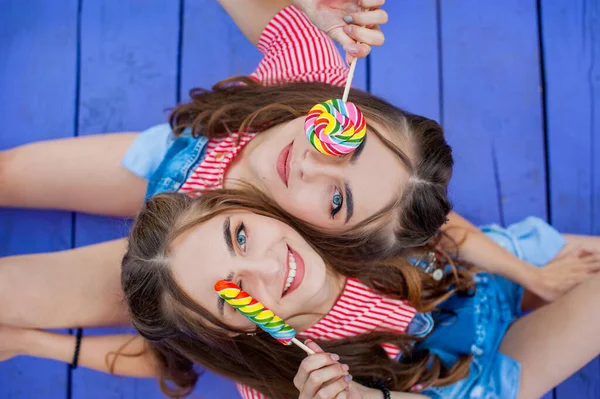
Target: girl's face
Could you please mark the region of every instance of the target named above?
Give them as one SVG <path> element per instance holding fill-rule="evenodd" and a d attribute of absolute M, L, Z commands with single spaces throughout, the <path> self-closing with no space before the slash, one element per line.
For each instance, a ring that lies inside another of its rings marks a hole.
<path fill-rule="evenodd" d="M 221 300 L 214 290 L 214 284 L 221 279 L 231 280 L 299 331 L 309 327 L 330 310 L 342 289 L 343 279 L 328 272 L 323 260 L 294 229 L 282 222 L 249 212 L 240 211 L 221 214 L 187 232 L 172 244 L 172 268 L 175 278 L 183 290 L 203 307 L 230 326 L 251 331 L 256 329 L 252 322 Z"/>
<path fill-rule="evenodd" d="M 267 194 L 285 210 L 300 219 L 320 227 L 332 230 L 344 230 L 371 216 L 395 200 L 402 190 L 409 176 L 400 159 L 374 134 L 367 134 L 367 138 L 357 150 L 345 157 L 336 157 L 322 154 L 313 148 L 305 136 L 304 129 L 304 117 L 300 117 L 285 124 L 279 125 L 256 136 L 241 154 L 246 163 L 244 178 Z M 374 125 L 386 137 L 393 136 L 380 125 Z"/>

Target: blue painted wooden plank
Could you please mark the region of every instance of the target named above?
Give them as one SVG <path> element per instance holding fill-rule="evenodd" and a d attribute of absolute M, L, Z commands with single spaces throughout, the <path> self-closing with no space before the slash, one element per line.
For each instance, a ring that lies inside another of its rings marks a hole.
<path fill-rule="evenodd" d="M 437 14 L 437 2 L 433 0 L 409 0 L 400 2 L 387 2 L 384 8 L 389 14 L 389 23 L 381 28 L 386 36 L 386 43 L 380 48 L 375 48 L 371 56 L 371 89 L 374 94 L 378 95 L 407 110 L 440 121 L 440 99 Z"/>
<path fill-rule="evenodd" d="M 549 0 L 541 3 L 540 13 L 544 61 L 547 135 L 549 154 L 550 198 L 551 221 L 560 231 L 583 234 L 600 234 L 600 135 L 600 104 L 597 100 L 600 96 L 600 3 L 592 0 L 576 0 L 568 2 Z M 556 389 L 557 399 L 578 398 L 600 398 L 600 359 L 597 358 Z"/>
<path fill-rule="evenodd" d="M 453 198 L 457 208 L 475 223 L 488 222 L 510 223 L 531 215 L 546 218 L 544 149 L 537 32 L 535 1 L 479 2 L 475 0 L 441 2 L 442 49 L 443 65 L 443 120 L 455 153 L 456 165 L 453 183 Z"/>
<path fill-rule="evenodd" d="M 575 0 L 568 2 L 550 0 L 542 2 L 541 13 L 543 36 L 546 84 L 547 128 L 550 167 L 551 215 L 553 223 L 564 232 L 585 234 L 600 234 L 600 163 L 598 155 L 600 151 L 600 60 L 600 4 L 593 0 Z"/>
<path fill-rule="evenodd" d="M 186 100 L 190 89 L 200 87 L 207 89 L 223 79 L 238 75 L 248 75 L 253 72 L 263 56 L 244 36 L 224 10 L 217 2 L 210 0 L 184 1 L 183 38 L 181 76 L 181 86 L 182 100 Z"/>
<path fill-rule="evenodd" d="M 2 2 L 0 17 L 0 53 L 2 57 L 0 64 L 0 117 L 3 127 L 0 131 L 0 150 L 35 141 L 69 137 L 74 134 L 73 124 L 75 112 L 74 101 L 76 82 L 76 54 L 77 0 L 68 0 L 56 4 L 43 1 L 22 2 L 14 0 Z M 71 247 L 71 213 L 61 212 L 12 210 L 0 209 L 0 256 L 63 250 Z M 62 399 L 66 397 L 67 383 L 67 366 L 53 361 L 28 358 L 19 358 L 0 364 L 0 397 L 17 399 L 36 398 Z"/>
<path fill-rule="evenodd" d="M 84 1 L 82 11 L 81 66 L 79 135 L 119 131 L 139 131 L 166 120 L 166 109 L 176 103 L 178 63 L 179 3 L 166 0 L 153 0 L 142 5 L 135 0 L 115 2 Z M 73 398 L 162 398 L 157 382 L 153 379 L 119 378 L 80 368 L 73 372 Z M 76 245 L 81 246 L 125 236 L 128 230 L 128 224 L 122 220 L 78 214 L 76 218 Z M 85 335 L 111 334 L 131 331 L 126 329 L 89 329 L 84 331 Z"/>

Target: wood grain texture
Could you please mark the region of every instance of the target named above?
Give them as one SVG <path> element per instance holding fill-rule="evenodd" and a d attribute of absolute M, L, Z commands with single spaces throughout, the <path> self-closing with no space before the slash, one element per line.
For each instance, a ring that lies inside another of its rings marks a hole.
<path fill-rule="evenodd" d="M 76 72 L 77 22 L 77 0 L 67 0 L 56 4 L 43 1 L 31 1 L 5 0 L 0 3 L 0 117 L 2 124 L 0 131 L 0 150 L 36 141 L 74 136 Z M 72 248 L 72 214 L 67 212 L 33 211 L 0 209 L 0 256 L 56 251 Z M 13 399 L 42 398 L 56 399 L 65 397 L 68 378 L 67 365 L 52 361 L 29 358 L 17 358 L 0 364 L 0 397 Z"/>

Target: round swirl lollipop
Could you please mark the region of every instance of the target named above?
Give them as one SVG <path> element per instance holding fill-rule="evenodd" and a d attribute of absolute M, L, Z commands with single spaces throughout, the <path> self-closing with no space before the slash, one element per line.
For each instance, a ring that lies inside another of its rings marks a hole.
<path fill-rule="evenodd" d="M 342 99 L 336 99 L 325 101 L 314 106 L 309 112 L 305 120 L 304 128 L 306 136 L 312 145 L 320 152 L 327 155 L 340 156 L 350 153 L 358 148 L 364 139 L 366 132 L 366 124 L 365 119 L 361 111 L 352 103 L 347 101 L 357 61 L 355 58 L 350 67 Z"/>
<path fill-rule="evenodd" d="M 230 281 L 220 280 L 215 284 L 214 289 L 220 297 L 255 324 L 268 333 L 284 345 L 290 345 L 294 343 L 310 354 L 315 353 L 295 338 L 297 332 L 279 317 L 261 303 L 252 297 L 246 292 L 241 290 L 237 285 Z"/>
<path fill-rule="evenodd" d="M 339 99 L 333 99 L 315 105 L 309 112 L 305 120 L 304 126 L 306 135 L 311 144 L 320 152 L 327 155 L 340 156 L 350 153 L 356 149 L 363 141 L 366 133 L 366 123 L 364 117 L 359 109 L 352 102 L 345 102 Z"/>

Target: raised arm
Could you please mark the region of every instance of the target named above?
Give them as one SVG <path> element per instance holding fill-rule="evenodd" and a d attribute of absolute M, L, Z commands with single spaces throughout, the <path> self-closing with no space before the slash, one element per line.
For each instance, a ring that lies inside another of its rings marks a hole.
<path fill-rule="evenodd" d="M 258 46 L 260 37 L 264 29 L 270 20 L 282 9 L 291 4 L 289 0 L 219 0 L 220 4 L 234 21 L 238 27 L 246 37 L 253 45 Z"/>
<path fill-rule="evenodd" d="M 346 52 L 355 57 L 366 57 L 371 50 L 370 46 L 381 46 L 384 41 L 384 36 L 378 26 L 386 23 L 388 19 L 387 13 L 379 8 L 383 5 L 384 0 L 340 0 L 333 2 L 317 0 L 218 0 L 250 42 L 257 46 L 262 33 L 270 20 L 282 9 L 290 5 L 294 5 L 304 12 L 313 24 L 343 46 Z"/>

